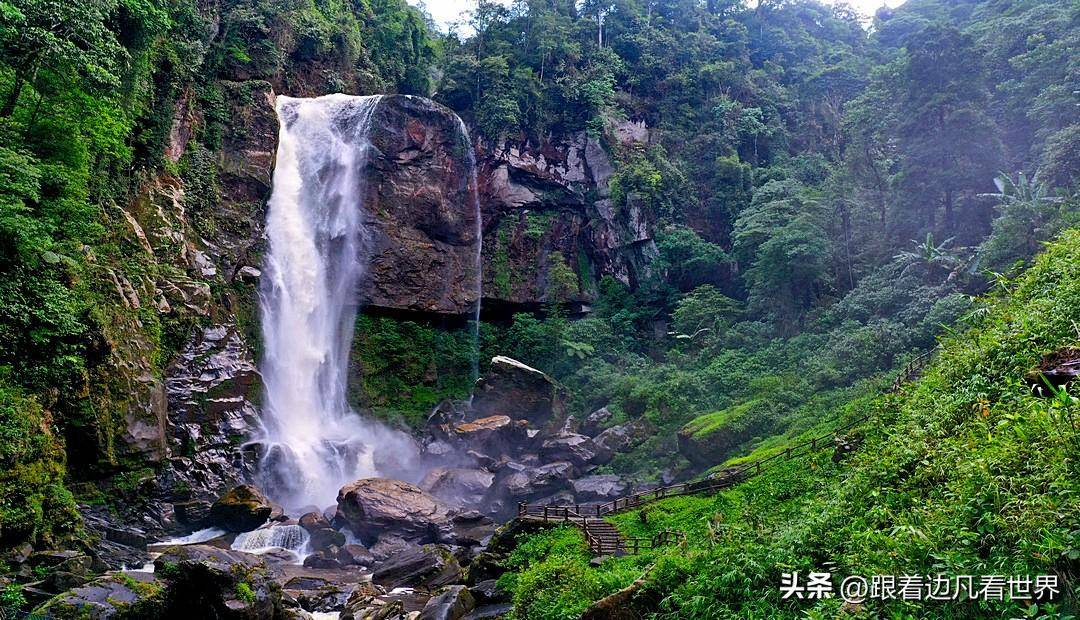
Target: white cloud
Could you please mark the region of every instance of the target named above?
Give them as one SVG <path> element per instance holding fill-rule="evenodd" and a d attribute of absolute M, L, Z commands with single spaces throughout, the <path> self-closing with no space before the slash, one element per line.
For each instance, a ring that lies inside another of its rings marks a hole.
<path fill-rule="evenodd" d="M 441 30 L 446 31 L 453 22 L 464 21 L 468 17 L 464 14 L 476 7 L 476 0 L 408 0 L 411 5 L 423 7 L 433 18 Z"/>

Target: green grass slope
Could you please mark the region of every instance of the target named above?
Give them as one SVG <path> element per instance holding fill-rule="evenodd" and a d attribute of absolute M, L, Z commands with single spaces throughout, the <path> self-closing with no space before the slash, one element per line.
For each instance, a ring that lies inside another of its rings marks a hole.
<path fill-rule="evenodd" d="M 1051 246 L 1024 275 L 982 303 L 970 319 L 971 327 L 944 339 L 942 352 L 921 378 L 897 393 L 862 402 L 874 413 L 861 429 L 861 449 L 835 464 L 830 449 L 785 464 L 718 496 L 675 498 L 614 518 L 625 534 L 644 536 L 672 527 L 688 533 L 687 545 L 639 557 L 610 559 L 598 568 L 588 566 L 587 552 L 566 542 L 573 532 L 544 533 L 525 541 L 503 583 L 515 593 L 515 617 L 532 620 L 576 617 L 592 601 L 625 586 L 647 572 L 647 584 L 635 598 L 642 616 L 664 618 L 952 618 L 1075 617 L 1077 606 L 1075 589 L 1080 568 L 1080 405 L 1075 397 L 1040 398 L 1031 395 L 1024 378 L 1047 353 L 1080 343 L 1080 230 L 1071 230 Z M 1054 602 L 966 601 L 931 602 L 873 601 L 847 606 L 838 597 L 826 600 L 782 600 L 779 589 L 782 572 L 831 571 L 835 585 L 848 575 L 1058 575 L 1065 592 Z"/>

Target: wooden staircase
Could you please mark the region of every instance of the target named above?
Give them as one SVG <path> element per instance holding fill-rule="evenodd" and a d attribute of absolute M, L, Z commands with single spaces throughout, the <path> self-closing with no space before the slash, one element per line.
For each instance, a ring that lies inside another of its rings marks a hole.
<path fill-rule="evenodd" d="M 685 534 L 672 530 L 663 530 L 651 538 L 637 537 L 624 537 L 616 527 L 602 518 L 585 516 L 570 506 L 530 506 L 522 502 L 519 506 L 519 519 L 554 523 L 565 523 L 578 527 L 584 534 L 591 552 L 598 556 L 636 554 L 666 545 L 679 543 L 685 540 Z"/>
<path fill-rule="evenodd" d="M 585 518 L 582 523 L 581 527 L 589 541 L 591 551 L 597 555 L 620 555 L 627 553 L 626 542 L 617 528 L 612 524 L 602 519 L 591 519 Z"/>

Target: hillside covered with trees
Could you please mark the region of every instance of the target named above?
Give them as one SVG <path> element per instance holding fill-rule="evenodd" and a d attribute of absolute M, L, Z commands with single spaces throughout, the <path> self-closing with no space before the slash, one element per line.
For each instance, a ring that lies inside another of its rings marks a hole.
<path fill-rule="evenodd" d="M 574 388 L 584 410 L 612 403 L 629 418 L 644 417 L 661 429 L 681 428 L 696 414 L 711 414 L 687 429 L 695 435 L 724 430 L 719 452 L 704 457 L 714 464 L 788 428 L 798 430 L 868 388 L 865 383 L 909 354 L 929 348 L 945 326 L 955 326 L 972 312 L 970 296 L 984 293 L 999 274 L 1012 275 L 1058 231 L 1076 222 L 1074 184 L 1077 120 L 1074 49 L 1077 13 L 1065 3 L 913 2 L 877 14 L 868 35 L 853 12 L 810 3 L 692 3 L 481 6 L 472 18 L 475 36 L 446 38 L 434 95 L 474 124 L 486 145 L 543 140 L 546 135 L 583 129 L 601 135 L 620 118 L 651 127 L 648 144 L 612 144 L 617 163 L 610 196 L 616 209 L 644 208 L 656 224 L 656 255 L 651 276 L 631 291 L 610 280 L 601 281 L 595 309 L 583 320 L 518 316 L 510 329 L 511 355 L 550 372 Z M 674 433 L 662 433 L 626 469 L 637 471 L 655 456 L 672 453 Z"/>

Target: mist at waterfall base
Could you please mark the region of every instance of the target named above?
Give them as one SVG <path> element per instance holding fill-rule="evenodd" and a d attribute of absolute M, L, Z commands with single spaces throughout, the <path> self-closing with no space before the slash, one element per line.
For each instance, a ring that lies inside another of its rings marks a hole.
<path fill-rule="evenodd" d="M 417 482 L 425 473 L 416 443 L 405 433 L 359 415 L 347 402 L 347 370 L 358 304 L 358 287 L 364 276 L 369 240 L 362 215 L 368 163 L 373 147 L 370 141 L 372 118 L 381 96 L 330 95 L 311 99 L 278 96 L 276 106 L 280 126 L 278 147 L 266 225 L 269 247 L 264 262 L 260 301 L 264 353 L 260 366 L 265 391 L 261 417 L 264 428 L 255 442 L 263 446 L 257 483 L 286 509 L 333 504 L 341 486 L 360 478 L 379 476 Z"/>

